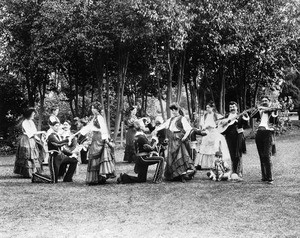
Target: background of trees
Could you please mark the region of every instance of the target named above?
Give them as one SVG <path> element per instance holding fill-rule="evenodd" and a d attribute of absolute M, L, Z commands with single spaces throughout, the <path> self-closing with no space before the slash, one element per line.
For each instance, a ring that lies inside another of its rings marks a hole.
<path fill-rule="evenodd" d="M 241 110 L 254 105 L 259 95 L 264 93 L 264 89 L 280 91 L 282 95 L 292 95 L 296 103 L 299 104 L 300 86 L 300 37 L 300 2 L 295 0 L 116 0 L 19 0 L 1 0 L 0 7 L 0 87 L 2 99 L 0 106 L 1 132 L 5 130 L 8 120 L 6 115 L 10 109 L 15 119 L 20 115 L 24 106 L 36 106 L 39 110 L 39 126 L 43 127 L 42 123 L 47 115 L 49 107 L 54 103 L 59 103 L 66 118 L 82 117 L 89 114 L 91 101 L 99 100 L 104 104 L 108 124 L 118 132 L 124 109 L 130 105 L 140 103 L 142 114 L 145 114 L 153 97 L 166 101 L 167 106 L 173 101 L 179 101 L 188 111 L 191 121 L 208 100 L 214 100 L 220 112 L 224 113 L 228 101 L 234 100 L 238 102 Z M 165 118 L 171 114 L 167 109 Z M 185 94 L 186 101 L 181 100 Z"/>

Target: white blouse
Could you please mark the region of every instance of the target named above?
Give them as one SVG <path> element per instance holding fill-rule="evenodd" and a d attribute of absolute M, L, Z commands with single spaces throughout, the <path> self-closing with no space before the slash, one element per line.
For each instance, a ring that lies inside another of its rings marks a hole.
<path fill-rule="evenodd" d="M 156 130 L 158 131 L 164 128 L 168 129 L 173 132 L 175 132 L 179 130 L 176 126 L 176 121 L 180 118 L 178 118 L 174 120 L 173 121 L 172 118 L 170 118 L 165 122 L 159 126 L 158 126 Z M 184 131 L 187 132 L 191 130 L 192 130 L 192 128 L 191 126 L 185 117 L 181 117 L 181 121 L 183 126 Z M 172 121 L 171 123 L 171 119 Z"/>
<path fill-rule="evenodd" d="M 214 113 L 207 113 L 206 117 L 202 125 L 201 125 L 203 129 L 207 129 L 209 127 L 216 128 L 217 125 L 216 124 L 214 116 Z"/>
<path fill-rule="evenodd" d="M 98 122 L 100 126 L 100 128 L 97 128 L 94 124 L 93 120 L 90 122 L 80 130 L 80 133 L 83 135 L 85 135 L 89 133 L 89 132 L 100 131 L 102 136 L 102 140 L 107 139 L 110 137 L 108 131 L 106 122 L 104 118 L 100 115 L 98 115 L 97 118 Z"/>
<path fill-rule="evenodd" d="M 22 127 L 24 131 L 24 134 L 28 136 L 30 138 L 34 136 L 37 132 L 37 129 L 33 121 L 34 120 L 30 120 L 26 119 L 22 122 Z"/>

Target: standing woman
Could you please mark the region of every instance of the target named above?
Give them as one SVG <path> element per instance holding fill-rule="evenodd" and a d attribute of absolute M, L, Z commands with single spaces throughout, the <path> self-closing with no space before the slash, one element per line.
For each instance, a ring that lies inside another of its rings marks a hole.
<path fill-rule="evenodd" d="M 101 104 L 98 102 L 93 102 L 92 107 L 93 119 L 84 127 L 80 131 L 81 135 L 86 135 L 88 132 L 92 132 L 92 139 L 91 143 L 89 147 L 89 157 L 87 169 L 86 183 L 89 185 L 94 185 L 101 184 L 105 183 L 107 179 L 116 177 L 115 172 L 115 159 L 113 151 L 113 144 L 111 141 L 106 122 L 101 114 L 102 108 Z"/>
<path fill-rule="evenodd" d="M 169 142 L 167 156 L 166 166 L 164 175 L 167 180 L 176 181 L 180 181 L 184 182 L 191 179 L 195 172 L 194 164 L 191 157 L 191 151 L 190 146 L 188 141 L 186 140 L 192 129 L 186 118 L 183 115 L 183 113 L 178 103 L 172 103 L 169 107 L 173 116 L 155 129 L 154 132 L 155 133 L 160 130 L 165 128 L 169 130 L 168 136 Z"/>
<path fill-rule="evenodd" d="M 42 170 L 43 155 L 40 150 L 43 148 L 39 149 L 38 142 L 36 142 L 40 139 L 36 135 L 43 134 L 47 133 L 43 131 L 39 131 L 38 132 L 33 120 L 36 113 L 35 108 L 27 108 L 23 115 L 24 119 L 21 126 L 22 128 L 23 135 L 21 135 L 20 141 L 19 141 L 16 154 L 16 158 L 14 168 L 14 173 L 19 174 L 26 178 L 31 178 L 33 173 L 38 172 L 39 174 Z"/>
<path fill-rule="evenodd" d="M 203 133 L 207 135 L 203 136 L 199 151 L 195 161 L 195 165 L 197 169 L 213 169 L 215 160 L 215 155 L 217 151 L 221 151 L 222 153 L 223 160 L 230 161 L 230 156 L 228 148 L 227 143 L 224 136 L 218 132 L 217 128 L 217 120 L 222 116 L 216 112 L 215 104 L 213 102 L 209 102 L 206 106 L 206 111 L 204 117 L 203 124 L 201 125 Z"/>
<path fill-rule="evenodd" d="M 134 161 L 135 154 L 134 137 L 135 139 L 136 130 L 134 127 L 134 122 L 138 119 L 136 115 L 137 111 L 137 107 L 135 106 L 131 106 L 128 113 L 129 113 L 128 117 L 125 121 L 125 125 L 127 126 L 126 141 L 124 156 L 124 161 L 126 161 L 130 163 Z"/>

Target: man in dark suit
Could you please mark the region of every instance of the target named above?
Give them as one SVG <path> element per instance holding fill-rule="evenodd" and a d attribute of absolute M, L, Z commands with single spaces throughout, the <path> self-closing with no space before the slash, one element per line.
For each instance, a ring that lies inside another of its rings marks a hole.
<path fill-rule="evenodd" d="M 257 131 L 255 139 L 260 160 L 261 166 L 262 178 L 261 180 L 270 184 L 274 183 L 273 182 L 273 172 L 272 174 L 273 168 L 271 156 L 275 154 L 276 150 L 275 148 L 274 133 L 274 129 L 272 128 L 272 124 L 276 124 L 278 121 L 278 109 L 270 107 L 270 100 L 268 96 L 261 96 L 261 103 L 258 107 L 256 111 L 253 112 L 251 116 L 255 118 L 260 121 Z"/>
<path fill-rule="evenodd" d="M 67 138 L 69 139 L 62 140 L 58 133 L 59 128 L 61 123 L 54 121 L 50 125 L 53 132 L 49 135 L 48 140 L 48 149 L 50 154 L 49 161 L 50 178 L 47 176 L 39 174 L 35 174 L 33 177 L 32 182 L 56 183 L 57 183 L 59 177 L 63 177 L 63 182 L 73 182 L 73 176 L 76 169 L 78 160 L 70 155 L 73 155 L 64 149 L 63 151 L 63 146 L 68 145 L 72 137 Z"/>

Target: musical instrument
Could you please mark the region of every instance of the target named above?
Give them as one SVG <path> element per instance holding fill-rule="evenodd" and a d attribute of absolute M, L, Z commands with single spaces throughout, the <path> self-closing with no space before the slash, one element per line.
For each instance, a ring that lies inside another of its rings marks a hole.
<path fill-rule="evenodd" d="M 249 108 L 251 109 L 244 110 L 242 113 L 238 114 L 232 118 L 228 119 L 229 118 L 224 119 L 222 118 L 219 122 L 217 126 L 217 129 L 219 133 L 223 133 L 229 126 L 234 124 L 236 120 L 236 119 L 245 114 L 248 112 L 249 112 L 255 109 L 256 108 Z"/>
<path fill-rule="evenodd" d="M 278 106 L 272 107 L 259 106 L 256 108 L 260 111 L 268 112 L 269 111 L 275 111 L 283 109 L 282 108 Z"/>

